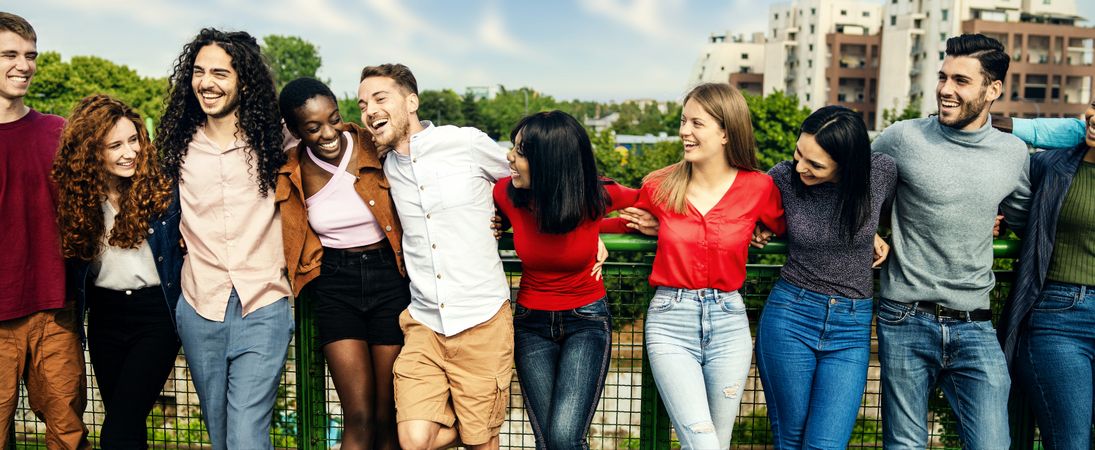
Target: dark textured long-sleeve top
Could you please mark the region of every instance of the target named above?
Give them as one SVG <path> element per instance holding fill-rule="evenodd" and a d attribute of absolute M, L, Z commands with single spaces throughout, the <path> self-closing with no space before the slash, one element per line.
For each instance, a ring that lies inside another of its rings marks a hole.
<path fill-rule="evenodd" d="M 873 238 L 878 226 L 881 208 L 886 199 L 893 195 L 896 183 L 897 171 L 895 161 L 886 154 L 872 154 L 870 189 L 870 215 L 849 240 L 841 236 L 839 186 L 833 182 L 812 186 L 802 186 L 792 161 L 784 161 L 773 167 L 769 172 L 782 196 L 787 227 L 788 259 L 781 271 L 781 278 L 798 287 L 825 294 L 850 298 L 867 298 L 873 295 L 872 263 L 873 259 Z"/>

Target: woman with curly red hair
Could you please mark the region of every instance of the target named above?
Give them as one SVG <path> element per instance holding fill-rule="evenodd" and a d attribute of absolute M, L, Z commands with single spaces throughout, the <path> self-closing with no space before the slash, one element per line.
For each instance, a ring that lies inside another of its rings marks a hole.
<path fill-rule="evenodd" d="M 58 188 L 58 220 L 71 294 L 75 293 L 81 313 L 85 305 L 89 310 L 87 337 L 93 369 L 106 412 L 100 435 L 100 447 L 114 449 L 147 449 L 145 421 L 170 372 L 180 346 L 173 321 L 175 304 L 180 296 L 179 281 L 183 255 L 179 243 L 179 207 L 169 179 L 161 173 L 159 159 L 139 116 L 126 104 L 102 94 L 84 98 L 75 108 L 65 129 L 51 175 Z"/>

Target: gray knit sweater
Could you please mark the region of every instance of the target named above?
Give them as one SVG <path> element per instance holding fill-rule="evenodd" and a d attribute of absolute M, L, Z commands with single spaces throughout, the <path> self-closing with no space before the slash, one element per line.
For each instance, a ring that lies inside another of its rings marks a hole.
<path fill-rule="evenodd" d="M 1025 144 L 1014 136 L 997 131 L 988 122 L 978 130 L 965 132 L 940 124 L 935 117 L 898 122 L 888 128 L 871 144 L 874 151 L 890 155 L 896 162 L 899 176 L 892 213 L 892 253 L 882 271 L 880 296 L 902 302 L 936 302 L 945 307 L 965 311 L 989 308 L 989 293 L 996 281 L 991 269 L 993 260 L 991 232 L 998 209 L 1002 211 L 1012 229 L 1020 233 L 1025 224 L 1030 196 L 1029 155 Z"/>

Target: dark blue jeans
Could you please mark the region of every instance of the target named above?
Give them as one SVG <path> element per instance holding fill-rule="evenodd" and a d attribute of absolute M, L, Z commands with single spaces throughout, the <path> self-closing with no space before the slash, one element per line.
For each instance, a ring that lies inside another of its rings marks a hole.
<path fill-rule="evenodd" d="M 610 359 L 611 335 L 611 318 L 606 300 L 602 299 L 572 310 L 554 311 L 532 310 L 517 304 L 514 319 L 515 361 L 525 405 L 535 436 L 537 449 L 588 449 L 587 434 L 602 392 Z"/>
<path fill-rule="evenodd" d="M 845 449 L 854 427 L 866 384 L 870 350 L 871 322 L 873 315 L 872 298 L 854 299 L 822 294 L 797 287 L 781 279 L 771 291 L 759 322 L 756 344 L 757 367 L 763 386 L 776 449 Z"/>
<path fill-rule="evenodd" d="M 1086 450 L 1092 449 L 1092 433 L 1095 369 L 1095 287 L 1061 283 L 1048 282 L 1034 305 L 1016 357 L 1017 374 L 1030 398 L 1041 433 L 1043 443 L 1048 450 L 1081 449 Z"/>

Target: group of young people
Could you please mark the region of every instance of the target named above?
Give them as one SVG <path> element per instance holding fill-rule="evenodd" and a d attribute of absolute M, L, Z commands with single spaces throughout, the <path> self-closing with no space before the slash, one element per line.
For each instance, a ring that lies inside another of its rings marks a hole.
<path fill-rule="evenodd" d="M 926 448 L 929 395 L 939 385 L 957 414 L 961 441 L 967 449 L 1001 449 L 1009 446 L 1007 407 L 1012 375 L 1023 377 L 1048 449 L 1089 448 L 1091 439 L 1095 309 L 1095 103 L 1081 120 L 991 120 L 988 110 L 1001 91 L 1010 59 L 999 42 L 977 34 L 950 38 L 939 75 L 937 116 L 894 124 L 872 143 L 859 113 L 835 105 L 816 110 L 802 125 L 793 159 L 759 172 L 749 112 L 742 94 L 727 84 L 699 84 L 684 97 L 680 129 L 683 160 L 648 175 L 639 190 L 599 177 L 589 137 L 575 118 L 558 111 L 532 114 L 514 126 L 508 153 L 481 131 L 419 121 L 417 81 L 400 63 L 364 67 L 358 91 L 362 127 L 344 122 L 331 89 L 314 79 L 292 80 L 278 94 L 255 39 L 247 33 L 203 29 L 177 58 L 154 142 L 131 107 L 106 95 L 87 96 L 66 119 L 36 112 L 24 104 L 37 58 L 35 30 L 19 16 L 0 12 L 0 225 L 9 235 L 0 268 L 0 420 L 11 420 L 20 380 L 25 380 L 32 410 L 46 421 L 49 448 L 86 448 L 83 311 L 89 311 L 86 340 L 106 415 L 99 439 L 103 449 L 147 448 L 145 421 L 182 345 L 214 449 L 268 448 L 271 413 L 294 325 L 289 298 L 314 311 L 322 347 L 344 412 L 342 448 L 498 448 L 514 365 L 538 448 L 588 448 L 586 438 L 609 368 L 612 320 L 600 269 L 605 257 L 598 233 L 637 232 L 659 237 L 650 282 L 656 289 L 644 321 L 647 352 L 657 386 L 684 449 L 728 448 L 754 351 L 742 295 L 748 246 L 764 246 L 774 234 L 788 240 L 788 259 L 759 319 L 755 353 L 777 448 L 846 448 L 866 384 L 872 318 L 877 317 L 885 448 Z M 1018 280 L 1002 315 L 999 340 L 990 319 L 993 230 L 1000 212 L 1024 241 Z M 512 233 L 523 270 L 514 310 L 495 239 L 495 214 Z M 881 265 L 881 290 L 874 301 L 872 270 Z M 1039 147 L 1063 149 L 1030 155 L 1021 139 Z M 0 427 L 0 444 L 10 439 L 8 427 Z M 889 243 L 878 235 L 879 228 L 892 230 Z"/>

